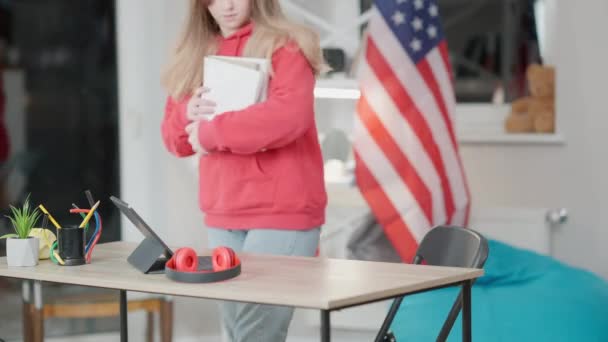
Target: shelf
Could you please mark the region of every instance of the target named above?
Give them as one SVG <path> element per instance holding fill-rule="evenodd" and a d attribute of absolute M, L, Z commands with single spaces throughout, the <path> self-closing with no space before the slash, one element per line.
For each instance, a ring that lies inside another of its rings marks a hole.
<path fill-rule="evenodd" d="M 456 109 L 456 129 L 458 140 L 461 144 L 560 144 L 564 143 L 564 138 L 559 132 L 555 133 L 507 133 L 504 129 L 504 122 L 506 117 L 510 111 L 510 104 L 504 104 L 496 105 L 492 104 L 457 104 Z"/>
<path fill-rule="evenodd" d="M 318 79 L 316 82 L 316 88 L 331 88 L 350 89 L 354 89 L 358 90 L 359 86 L 357 80 L 352 78 L 346 78 L 342 77 L 340 78 L 336 78 Z"/>
<path fill-rule="evenodd" d="M 314 92 L 316 98 L 343 99 L 357 100 L 360 96 L 360 92 L 358 84 L 355 79 L 339 78 L 334 79 L 323 79 L 317 80 Z"/>

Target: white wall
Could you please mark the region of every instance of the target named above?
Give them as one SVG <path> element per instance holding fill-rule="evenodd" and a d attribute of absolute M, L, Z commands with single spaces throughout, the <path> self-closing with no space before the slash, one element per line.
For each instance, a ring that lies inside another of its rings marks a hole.
<path fill-rule="evenodd" d="M 492 206 L 566 207 L 570 213 L 569 222 L 557 230 L 554 236 L 553 247 L 554 256 L 569 263 L 588 268 L 608 278 L 608 249 L 604 248 L 608 240 L 608 219 L 604 213 L 608 206 L 608 158 L 605 150 L 608 145 L 608 117 L 605 79 L 608 75 L 608 46 L 604 43 L 608 25 L 605 19 L 608 15 L 608 3 L 604 0 L 588 0 L 583 3 L 564 1 L 559 2 L 556 52 L 557 76 L 557 112 L 560 128 L 565 137 L 565 144 L 556 146 L 542 145 L 465 145 L 461 150 L 475 203 Z"/>
<path fill-rule="evenodd" d="M 162 238 L 171 246 L 189 246 L 202 251 L 206 245 L 206 237 L 197 203 L 197 182 L 190 168 L 191 163 L 187 160 L 180 160 L 168 154 L 162 143 L 160 130 L 165 98 L 165 93 L 160 84 L 161 71 L 178 30 L 188 2 L 183 0 L 117 0 L 117 22 L 120 110 L 120 130 L 121 198 L 131 204 Z M 217 334 L 218 322 L 215 311 L 215 305 L 209 301 L 175 298 L 175 340 L 198 340 L 207 333 Z M 123 239 L 129 241 L 139 241 L 143 236 L 123 217 L 122 224 Z M 139 333 L 143 332 L 144 316 L 130 317 L 129 324 L 132 338 L 137 339 Z M 139 294 L 128 293 L 131 297 Z"/>
<path fill-rule="evenodd" d="M 179 32 L 182 18 L 185 13 L 186 1 L 152 0 L 132 0 L 117 2 L 117 10 L 119 57 L 120 131 L 121 198 L 130 203 L 169 244 L 176 245 L 191 244 L 197 248 L 204 248 L 206 241 L 205 231 L 202 227 L 202 214 L 198 211 L 196 173 L 191 169 L 192 162 L 189 158 L 179 159 L 168 153 L 161 140 L 160 127 L 163 116 L 166 93 L 160 83 L 161 73 L 167 59 L 168 54 Z M 123 218 L 123 236 L 125 240 L 139 240 L 142 235 Z"/>

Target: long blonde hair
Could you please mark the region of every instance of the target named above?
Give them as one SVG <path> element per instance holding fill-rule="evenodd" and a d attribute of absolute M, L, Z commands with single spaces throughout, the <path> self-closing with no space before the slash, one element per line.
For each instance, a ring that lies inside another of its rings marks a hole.
<path fill-rule="evenodd" d="M 208 1 L 190 0 L 189 16 L 186 21 L 184 28 L 163 75 L 162 83 L 172 97 L 177 99 L 190 94 L 202 83 L 203 75 L 202 58 L 217 52 L 217 38 L 220 33 L 219 27 L 207 9 Z M 243 56 L 271 59 L 272 55 L 276 49 L 291 41 L 296 43 L 307 59 L 316 75 L 327 70 L 327 66 L 324 61 L 317 33 L 306 27 L 290 21 L 283 13 L 278 0 L 253 0 L 251 18 L 254 24 L 253 32 L 246 44 L 243 51 Z"/>

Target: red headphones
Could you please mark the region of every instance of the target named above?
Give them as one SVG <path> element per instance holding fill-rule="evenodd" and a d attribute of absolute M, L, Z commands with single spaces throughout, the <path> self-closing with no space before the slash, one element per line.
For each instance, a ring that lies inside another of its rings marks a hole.
<path fill-rule="evenodd" d="M 211 256 L 206 256 L 198 257 L 194 249 L 187 247 L 177 249 L 169 260 L 165 263 L 165 274 L 171 279 L 182 282 L 199 283 L 214 282 L 229 279 L 235 277 L 240 274 L 240 268 L 241 264 L 239 259 L 235 252 L 231 248 L 222 246 L 214 249 Z"/>

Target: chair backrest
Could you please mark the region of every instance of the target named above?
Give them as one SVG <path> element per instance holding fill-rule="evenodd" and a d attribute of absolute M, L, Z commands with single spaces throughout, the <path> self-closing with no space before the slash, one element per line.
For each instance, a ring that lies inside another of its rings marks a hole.
<path fill-rule="evenodd" d="M 487 258 L 489 250 L 487 240 L 480 234 L 472 230 L 454 226 L 439 226 L 432 229 L 425 235 L 418 248 L 413 263 L 418 265 L 424 260 L 428 265 L 439 266 L 462 267 L 473 268 L 482 268 Z"/>

